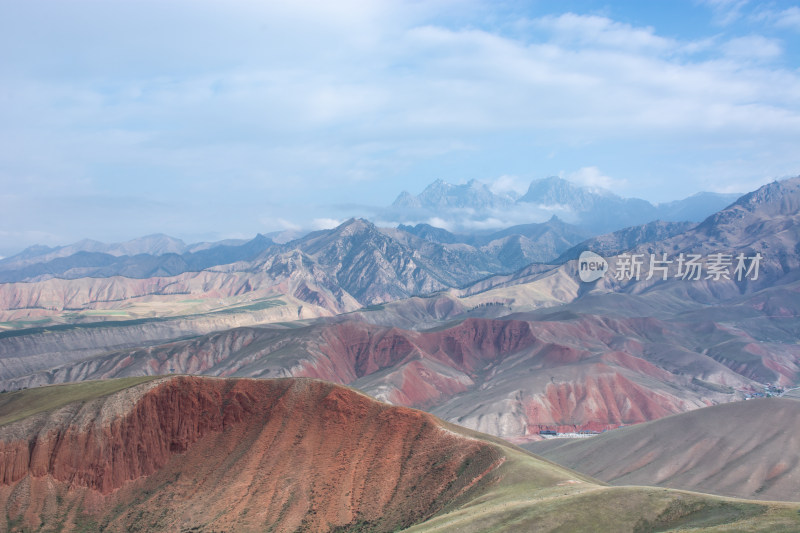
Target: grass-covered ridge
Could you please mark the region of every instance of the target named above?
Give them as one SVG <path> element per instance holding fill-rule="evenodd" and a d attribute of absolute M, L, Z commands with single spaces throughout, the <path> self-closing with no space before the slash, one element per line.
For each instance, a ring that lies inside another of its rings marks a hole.
<path fill-rule="evenodd" d="M 0 426 L 14 422 L 42 412 L 54 410 L 74 402 L 82 402 L 109 395 L 128 388 L 156 379 L 158 376 L 142 376 L 107 380 L 89 381 L 70 384 L 52 385 L 17 391 L 0 393 Z"/>
<path fill-rule="evenodd" d="M 251 301 L 247 301 L 201 311 L 126 319 L 118 318 L 130 316 L 128 310 L 89 310 L 78 313 L 64 313 L 59 320 L 67 319 L 66 323 L 57 321 L 54 317 L 34 320 L 19 320 L 4 322 L 0 322 L 0 339 L 55 332 L 60 332 L 84 329 L 117 328 L 131 327 L 154 323 L 219 315 L 232 315 L 242 313 L 253 313 L 287 305 L 280 297 L 270 297 Z M 177 303 L 198 303 L 204 300 L 188 299 Z M 79 321 L 86 319 L 97 319 L 101 320 Z"/>
<path fill-rule="evenodd" d="M 488 532 L 555 531 L 606 533 L 630 532 L 649 533 L 666 531 L 795 533 L 800 530 L 800 504 L 739 500 L 692 492 L 641 486 L 613 487 L 603 485 L 559 466 L 515 450 L 506 450 L 506 461 L 498 470 L 496 483 L 488 484 L 482 494 L 466 502 L 456 502 L 434 517 L 406 530 L 417 533 L 441 532 L 478 533 Z"/>

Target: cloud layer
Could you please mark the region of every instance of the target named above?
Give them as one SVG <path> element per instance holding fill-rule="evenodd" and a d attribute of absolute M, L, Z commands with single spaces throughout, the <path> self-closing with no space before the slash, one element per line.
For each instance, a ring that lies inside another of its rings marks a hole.
<path fill-rule="evenodd" d="M 191 240 L 278 229 L 286 224 L 322 227 L 360 212 L 337 212 L 336 203 L 387 205 L 402 188 L 417 192 L 436 177 L 459 183 L 476 177 L 510 191 L 532 178 L 558 175 L 656 201 L 674 199 L 700 190 L 747 190 L 775 177 L 800 173 L 795 140 L 800 137 L 800 77 L 795 49 L 800 11 L 796 6 L 718 1 L 684 7 L 679 16 L 706 16 L 710 24 L 693 36 L 660 32 L 658 26 L 631 22 L 626 13 L 549 13 L 474 1 L 216 2 L 51 1 L 14 3 L 0 22 L 0 47 L 7 52 L 0 66 L 0 225 L 0 254 L 5 255 L 37 238 L 54 245 L 83 237 L 116 240 L 161 230 Z"/>

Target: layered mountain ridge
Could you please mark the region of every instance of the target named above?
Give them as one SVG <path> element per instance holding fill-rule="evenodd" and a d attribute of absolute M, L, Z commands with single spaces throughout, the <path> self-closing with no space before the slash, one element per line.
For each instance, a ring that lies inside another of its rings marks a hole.
<path fill-rule="evenodd" d="M 513 320 L 468 319 L 451 326 L 427 331 L 412 331 L 348 320 L 290 328 L 239 328 L 188 340 L 85 357 L 81 351 L 71 360 L 30 372 L 33 364 L 15 371 L 8 365 L 2 387 L 12 389 L 75 381 L 173 373 L 270 378 L 279 377 L 311 377 L 354 386 L 377 398 L 399 405 L 424 408 L 451 422 L 520 442 L 536 439 L 540 430 L 601 430 L 642 422 L 716 403 L 741 400 L 745 393 L 759 391 L 763 382 L 794 382 L 800 372 L 800 349 L 790 343 L 760 343 L 754 338 L 707 321 L 664 320 L 576 315 L 517 318 Z"/>
<path fill-rule="evenodd" d="M 170 373 L 260 377 L 307 376 L 353 385 L 389 402 L 428 409 L 450 421 L 518 441 L 536 439 L 540 430 L 598 430 L 651 420 L 712 404 L 734 401 L 767 385 L 794 386 L 800 377 L 800 353 L 797 347 L 800 284 L 797 224 L 800 178 L 767 185 L 698 224 L 652 223 L 587 241 L 565 254 L 568 258 L 589 246 L 611 251 L 609 272 L 598 281 L 582 284 L 573 258 L 560 265 L 534 264 L 510 274 L 489 276 L 469 244 L 426 226 L 385 231 L 362 219 L 353 219 L 332 230 L 314 232 L 295 242 L 271 247 L 255 259 L 173 277 L 138 281 L 125 278 L 66 280 L 0 285 L 0 300 L 11 329 L 0 334 L 3 388 L 9 389 L 90 379 Z M 713 253 L 761 255 L 759 277 L 690 280 L 676 276 L 674 263 L 667 279 L 645 279 L 651 254 L 698 254 L 704 269 Z M 626 253 L 643 257 L 641 279 L 617 279 L 616 272 Z M 65 320 L 59 325 L 24 326 L 20 319 Z M 146 333 L 142 345 L 131 344 L 133 332 Z M 128 314 L 130 324 L 110 313 Z M 279 321 L 277 327 L 253 327 Z M 489 234 L 490 243 L 504 236 Z"/>
<path fill-rule="evenodd" d="M 796 499 L 796 401 L 741 401 L 752 396 L 795 393 L 800 381 L 800 178 L 767 184 L 697 223 L 653 221 L 591 238 L 559 218 L 495 231 L 458 233 L 423 223 L 383 229 L 361 218 L 281 244 L 267 239 L 181 249 L 170 239 L 152 238 L 152 259 L 206 253 L 211 265 L 199 271 L 143 278 L 120 276 L 59 279 L 54 269 L 38 280 L 0 284 L 0 388 L 0 426 L 0 502 L 8 530 L 341 531 L 481 531 L 559 530 L 658 531 L 672 529 L 798 531 L 798 505 L 726 499 L 672 489 L 698 490 L 756 499 Z M 522 198 L 513 194 L 493 205 L 492 191 L 476 181 L 461 189 L 440 182 L 441 210 L 469 210 L 468 202 L 483 202 L 486 209 L 512 209 Z M 554 202 L 572 198 L 587 211 L 609 195 L 595 191 L 572 192 L 556 179 L 533 185 L 528 197 Z M 535 446 L 552 458 L 613 483 L 643 483 L 660 487 L 611 486 L 522 452 L 507 441 Z M 589 430 L 605 433 L 573 444 L 533 443 L 548 434 Z M 592 266 L 609 265 L 591 281 L 582 281 L 579 255 L 593 251 Z M 131 260 L 125 249 L 81 252 L 112 257 L 111 266 Z M 25 265 L 39 269 L 77 255 Z M 235 248 L 240 260 L 213 263 Z M 686 275 L 686 258 L 692 258 L 699 275 Z M 537 254 L 549 255 L 554 264 L 530 261 Z M 80 266 L 61 269 L 82 276 Z"/>

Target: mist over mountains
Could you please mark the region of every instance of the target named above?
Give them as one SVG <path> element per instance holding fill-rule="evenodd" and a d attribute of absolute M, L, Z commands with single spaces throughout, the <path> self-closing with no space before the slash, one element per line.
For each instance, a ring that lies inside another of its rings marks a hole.
<path fill-rule="evenodd" d="M 605 189 L 597 187 L 582 187 L 557 176 L 532 181 L 526 192 L 521 195 L 513 191 L 493 192 L 490 186 L 475 180 L 457 186 L 438 179 L 416 196 L 404 190 L 383 215 L 392 220 L 417 220 L 448 228 L 458 232 L 471 232 L 512 225 L 521 221 L 545 220 L 554 216 L 572 224 L 593 236 L 658 220 L 670 222 L 698 222 L 736 200 L 741 195 L 701 192 L 684 199 L 655 205 L 643 199 L 621 197 Z"/>

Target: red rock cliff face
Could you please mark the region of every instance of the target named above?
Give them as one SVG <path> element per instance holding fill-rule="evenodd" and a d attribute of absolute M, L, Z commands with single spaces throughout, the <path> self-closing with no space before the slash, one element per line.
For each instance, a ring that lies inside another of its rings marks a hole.
<path fill-rule="evenodd" d="M 75 404 L 0 428 L 0 504 L 13 524 L 19 521 L 31 527 L 75 526 L 79 519 L 115 530 L 179 530 L 192 527 L 236 531 L 273 529 L 322 531 L 361 523 L 375 530 L 393 530 L 427 518 L 460 495 L 479 489 L 504 458 L 494 446 L 447 431 L 433 416 L 418 411 L 381 404 L 353 390 L 314 380 L 245 380 L 175 376 L 81 404 Z"/>
<path fill-rule="evenodd" d="M 348 383 L 381 370 L 424 357 L 464 372 L 471 373 L 484 369 L 488 363 L 497 361 L 510 354 L 532 345 L 536 342 L 528 323 L 520 321 L 498 321 L 482 319 L 468 319 L 453 327 L 439 331 L 421 333 L 394 328 L 388 328 L 357 322 L 347 322 L 322 329 L 318 350 L 322 356 L 304 368 L 303 375 L 339 382 Z"/>

